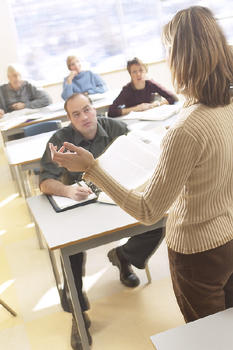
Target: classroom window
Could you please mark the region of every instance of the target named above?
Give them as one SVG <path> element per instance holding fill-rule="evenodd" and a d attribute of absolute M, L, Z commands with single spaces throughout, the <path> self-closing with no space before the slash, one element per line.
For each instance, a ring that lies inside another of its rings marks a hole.
<path fill-rule="evenodd" d="M 161 43 L 161 28 L 173 16 L 176 11 L 191 5 L 205 5 L 210 7 L 218 18 L 226 33 L 229 41 L 233 42 L 233 4 L 227 0 L 222 0 L 220 4 L 216 4 L 211 1 L 153 0 L 88 0 L 84 1 L 72 0 L 68 2 L 61 0 L 49 0 L 45 1 L 29 0 L 10 0 L 12 7 L 18 39 L 18 53 L 21 61 L 27 69 L 30 77 L 36 80 L 55 81 L 62 80 L 67 73 L 65 62 L 67 55 L 75 54 L 82 59 L 84 68 L 89 68 L 100 73 L 125 67 L 127 59 L 137 56 L 146 62 L 153 62 L 164 58 L 164 50 Z"/>

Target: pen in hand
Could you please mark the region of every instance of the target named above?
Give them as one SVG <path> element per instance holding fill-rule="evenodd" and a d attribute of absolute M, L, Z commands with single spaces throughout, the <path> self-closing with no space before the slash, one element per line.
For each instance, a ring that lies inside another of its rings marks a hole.
<path fill-rule="evenodd" d="M 76 181 L 76 182 L 81 188 L 80 187 L 80 192 L 91 194 L 93 193 L 93 192 L 89 186 L 83 181 Z"/>

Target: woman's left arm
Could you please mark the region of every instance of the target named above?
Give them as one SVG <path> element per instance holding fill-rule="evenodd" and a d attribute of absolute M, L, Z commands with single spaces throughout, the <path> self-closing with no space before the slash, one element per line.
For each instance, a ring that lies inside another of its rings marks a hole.
<path fill-rule="evenodd" d="M 158 163 L 151 179 L 144 192 L 140 193 L 135 190 L 128 190 L 121 186 L 102 169 L 98 164 L 98 160 L 91 165 L 86 171 L 84 178 L 93 182 L 105 192 L 124 210 L 139 221 L 146 225 L 149 225 L 159 220 L 166 213 L 178 196 L 195 166 L 201 152 L 194 138 L 181 129 L 171 130 L 163 143 L 163 149 Z"/>

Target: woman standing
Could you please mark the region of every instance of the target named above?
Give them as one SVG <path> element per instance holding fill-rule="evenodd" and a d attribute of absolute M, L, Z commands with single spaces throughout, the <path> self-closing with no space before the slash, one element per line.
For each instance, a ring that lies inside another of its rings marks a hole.
<path fill-rule="evenodd" d="M 181 111 L 178 121 L 168 132 L 162 143 L 162 152 L 157 166 L 149 184 L 144 192 L 129 191 L 119 185 L 104 171 L 87 151 L 65 143 L 66 148 L 77 153 L 59 153 L 51 146 L 53 156 L 55 161 L 73 171 L 86 171 L 85 178 L 92 181 L 109 195 L 126 211 L 144 224 L 152 224 L 159 220 L 169 208 L 169 214 L 166 227 L 166 239 L 174 291 L 183 316 L 187 322 L 209 315 L 233 306 L 233 106 L 232 95 L 233 73 L 233 54 L 221 30 L 211 12 L 207 8 L 194 6 L 177 13 L 164 29 L 164 40 L 168 53 L 168 59 L 176 92 L 185 94 L 187 100 L 186 107 Z"/>

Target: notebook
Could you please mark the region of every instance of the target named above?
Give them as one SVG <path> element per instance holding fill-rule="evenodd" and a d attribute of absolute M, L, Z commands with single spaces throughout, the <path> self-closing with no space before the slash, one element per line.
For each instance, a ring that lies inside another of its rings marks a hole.
<path fill-rule="evenodd" d="M 47 197 L 53 207 L 56 212 L 62 212 L 67 210 L 72 209 L 76 207 L 81 206 L 95 202 L 97 198 L 97 196 L 95 193 L 91 193 L 85 200 L 77 201 L 70 198 L 61 196 L 53 195 L 47 195 Z M 87 186 L 82 180 L 81 185 L 83 186 Z M 77 186 L 77 184 L 72 185 L 75 186 Z"/>
<path fill-rule="evenodd" d="M 182 104 L 180 103 L 175 103 L 177 104 L 169 105 L 165 104 L 161 106 L 155 108 L 140 112 L 131 112 L 127 115 L 120 117 L 119 116 L 120 120 L 134 120 L 155 121 L 162 121 L 167 119 L 176 114 L 181 110 Z"/>

